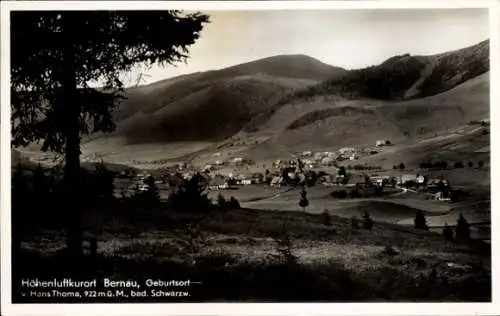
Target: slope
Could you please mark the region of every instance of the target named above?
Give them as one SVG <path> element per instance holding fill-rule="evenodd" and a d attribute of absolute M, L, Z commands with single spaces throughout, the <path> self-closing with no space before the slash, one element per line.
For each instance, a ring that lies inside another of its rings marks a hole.
<path fill-rule="evenodd" d="M 333 99 L 354 100 L 365 100 L 372 103 L 377 101 L 394 102 L 410 99 L 417 99 L 438 94 L 485 73 L 489 70 L 489 39 L 475 45 L 458 50 L 430 56 L 412 56 L 408 54 L 390 58 L 380 65 L 347 72 L 344 76 L 332 78 L 313 86 L 305 87 L 286 96 L 266 111 L 257 116 L 243 128 L 248 132 L 255 132 L 262 128 L 264 128 L 270 117 L 282 107 L 292 104 L 315 103 L 319 102 L 328 103 Z M 324 101 L 318 101 L 321 97 Z"/>
<path fill-rule="evenodd" d="M 120 110 L 114 114 L 118 128 L 113 136 L 125 136 L 130 143 L 202 140 L 221 140 L 235 133 L 256 114 L 262 111 L 279 100 L 284 96 L 300 88 L 314 84 L 324 79 L 341 75 L 345 70 L 325 64 L 308 56 L 298 55 L 282 55 L 259 60 L 219 70 L 192 74 L 166 80 L 146 86 L 134 88 L 128 91 L 127 98 L 120 106 Z"/>
<path fill-rule="evenodd" d="M 471 121 L 486 119 L 489 115 L 489 72 L 466 82 L 446 92 L 425 98 L 408 100 L 390 103 L 370 100 L 349 100 L 338 97 L 318 96 L 307 102 L 299 102 L 288 104 L 279 108 L 260 129 L 258 133 L 272 135 L 265 143 L 251 150 L 254 154 L 265 152 L 271 156 L 274 148 L 288 148 L 289 151 L 322 149 L 327 150 L 334 150 L 344 146 L 372 146 L 378 139 L 390 139 L 395 143 L 409 143 L 418 142 L 420 138 L 427 137 L 449 132 L 467 124 Z M 440 150 L 437 146 L 433 151 Z M 430 147 L 427 154 L 431 154 Z M 416 148 L 413 152 L 420 149 Z"/>

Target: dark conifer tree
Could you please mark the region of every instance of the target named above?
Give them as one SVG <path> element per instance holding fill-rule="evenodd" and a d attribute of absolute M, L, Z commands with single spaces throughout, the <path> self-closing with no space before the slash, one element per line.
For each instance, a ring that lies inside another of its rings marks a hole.
<path fill-rule="evenodd" d="M 83 135 L 95 132 L 109 132 L 114 130 L 112 114 L 123 95 L 125 89 L 120 75 L 138 65 L 166 65 L 184 61 L 188 58 L 188 49 L 199 37 L 204 24 L 208 22 L 208 16 L 199 13 L 185 14 L 179 11 L 13 11 L 10 16 L 11 26 L 11 68 L 12 146 L 23 146 L 42 140 L 42 149 L 63 153 L 65 157 L 64 182 L 65 197 L 69 214 L 67 246 L 71 254 L 77 256 L 82 255 L 82 244 L 81 205 L 78 201 L 80 194 L 80 143 Z M 91 83 L 101 83 L 99 88 L 92 87 Z"/>
<path fill-rule="evenodd" d="M 419 229 L 428 231 L 429 230 L 424 213 L 422 210 L 418 210 L 416 213 L 416 215 L 414 221 L 414 225 L 415 229 Z"/>

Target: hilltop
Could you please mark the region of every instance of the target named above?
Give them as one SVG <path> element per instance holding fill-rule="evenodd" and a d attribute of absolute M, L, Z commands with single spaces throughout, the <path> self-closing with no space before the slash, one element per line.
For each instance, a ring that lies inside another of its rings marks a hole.
<path fill-rule="evenodd" d="M 114 115 L 118 128 L 114 135 L 124 136 L 128 143 L 140 143 L 201 140 L 216 141 L 222 140 L 236 133 L 254 116 L 277 102 L 286 95 L 300 88 L 316 84 L 328 78 L 339 76 L 345 73 L 344 69 L 328 65 L 308 56 L 300 55 L 282 55 L 259 60 L 219 70 L 191 74 L 166 80 L 146 86 L 130 89 L 126 95 L 127 99 L 120 106 L 120 110 Z"/>

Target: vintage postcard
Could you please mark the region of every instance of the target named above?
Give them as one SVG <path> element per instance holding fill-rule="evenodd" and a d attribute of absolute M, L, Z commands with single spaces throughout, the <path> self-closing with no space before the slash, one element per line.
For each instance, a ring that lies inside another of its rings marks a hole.
<path fill-rule="evenodd" d="M 498 98 L 490 86 L 497 81 L 498 4 L 494 1 L 286 1 L 236 2 L 8 1 L 2 3 L 2 110 L 1 115 L 2 315 L 89 313 L 129 314 L 156 313 L 200 315 L 391 314 L 488 314 L 495 310 L 492 235 L 492 106 Z"/>

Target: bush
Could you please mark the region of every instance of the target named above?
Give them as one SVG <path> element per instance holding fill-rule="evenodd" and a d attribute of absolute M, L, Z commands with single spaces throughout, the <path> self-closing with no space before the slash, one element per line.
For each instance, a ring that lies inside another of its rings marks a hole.
<path fill-rule="evenodd" d="M 41 207 L 45 206 L 50 198 L 51 190 L 49 180 L 44 170 L 39 163 L 37 167 L 34 171 L 33 176 L 33 187 L 35 196 L 34 197 L 34 201 Z"/>
<path fill-rule="evenodd" d="M 484 162 L 481 160 L 479 161 L 478 162 L 478 167 L 481 168 L 484 166 Z"/>
<path fill-rule="evenodd" d="M 346 199 L 348 194 L 346 190 L 338 190 L 331 192 L 330 196 L 331 195 L 333 198 Z"/>
<path fill-rule="evenodd" d="M 455 234 L 457 239 L 459 240 L 466 241 L 470 240 L 470 225 L 463 215 L 464 214 L 460 213 L 455 230 Z"/>
<path fill-rule="evenodd" d="M 274 237 L 275 245 L 275 249 L 278 253 L 278 260 L 282 263 L 289 265 L 296 265 L 298 262 L 298 257 L 293 254 L 292 250 L 293 246 L 293 242 L 292 238 L 288 232 L 284 232 L 282 236 Z"/>
<path fill-rule="evenodd" d="M 453 241 L 454 239 L 453 235 L 453 231 L 450 226 L 449 227 L 446 223 L 442 233 L 445 240 L 449 241 Z"/>
<path fill-rule="evenodd" d="M 300 193 L 301 197 L 299 201 L 299 206 L 303 208 L 304 212 L 305 210 L 305 209 L 309 204 L 309 202 L 307 198 L 307 193 L 304 187 Z"/>
<path fill-rule="evenodd" d="M 464 168 L 464 164 L 461 162 L 455 162 L 454 164 L 454 168 Z"/>
<path fill-rule="evenodd" d="M 433 163 L 434 162 L 428 161 L 430 162 L 423 162 L 419 164 L 420 168 L 426 169 L 430 169 L 434 168 L 439 169 L 447 169 L 448 167 L 448 163 L 445 161 L 437 161 Z"/>
<path fill-rule="evenodd" d="M 374 187 L 374 196 L 379 197 L 383 195 L 383 187 L 378 185 L 377 185 L 375 186 Z"/>
<path fill-rule="evenodd" d="M 404 163 L 400 163 L 398 167 L 399 167 L 400 170 L 404 170 L 405 168 L 405 167 Z"/>
<path fill-rule="evenodd" d="M 468 165 L 469 168 L 473 168 L 474 165 L 472 161 L 470 161 L 469 160 Z"/>
<path fill-rule="evenodd" d="M 225 210 L 227 208 L 227 204 L 226 200 L 223 195 L 219 192 L 219 193 L 217 197 L 217 204 L 219 208 L 219 210 Z"/>
<path fill-rule="evenodd" d="M 341 166 L 338 171 L 338 175 L 340 176 L 344 176 L 344 178 L 347 174 L 346 173 L 345 167 Z"/>
<path fill-rule="evenodd" d="M 351 219 L 351 227 L 354 229 L 359 229 L 360 227 L 359 222 L 357 218 L 358 217 L 353 216 Z"/>
<path fill-rule="evenodd" d="M 329 212 L 326 208 L 322 213 L 322 220 L 324 225 L 327 226 L 331 226 L 331 217 Z"/>
<path fill-rule="evenodd" d="M 389 256 L 394 256 L 399 254 L 399 251 L 395 250 L 392 246 L 389 245 L 385 247 L 384 248 L 382 251 L 382 255 Z"/>
<path fill-rule="evenodd" d="M 153 176 L 148 176 L 144 181 L 144 182 L 148 187 L 148 189 L 142 193 L 141 198 L 141 199 L 146 206 L 147 208 L 152 207 L 158 205 L 160 201 L 160 197 L 159 190 L 155 182 L 155 180 Z"/>
<path fill-rule="evenodd" d="M 366 213 L 363 216 L 363 227 L 364 229 L 371 230 L 373 228 L 374 224 L 373 220 L 371 218 L 369 213 L 368 212 L 364 212 Z"/>
<path fill-rule="evenodd" d="M 240 204 L 238 200 L 232 196 L 231 196 L 229 201 L 228 204 L 229 202 L 229 207 L 232 209 L 239 209 L 241 208 Z"/>
<path fill-rule="evenodd" d="M 429 229 L 428 225 L 427 225 L 425 216 L 423 211 L 422 210 L 418 210 L 416 213 L 416 215 L 414 221 L 414 225 L 415 229 L 419 229 L 428 231 Z"/>
<path fill-rule="evenodd" d="M 359 190 L 358 189 L 354 189 L 349 192 L 349 197 L 352 198 L 358 198 L 362 197 L 362 196 Z"/>
<path fill-rule="evenodd" d="M 408 182 L 407 180 L 404 184 L 405 187 L 408 188 L 413 188 L 417 186 L 417 185 L 416 181 L 410 180 Z"/>
<path fill-rule="evenodd" d="M 171 193 L 168 200 L 168 205 L 172 210 L 184 212 L 201 213 L 213 212 L 214 208 L 206 192 L 206 186 L 203 181 L 203 177 L 199 174 L 195 174 L 192 178 L 181 185 L 178 190 Z"/>
<path fill-rule="evenodd" d="M 103 161 L 101 161 L 95 165 L 95 171 L 93 176 L 91 175 L 92 179 L 91 180 L 91 185 L 94 192 L 97 198 L 101 198 L 106 200 L 111 199 L 114 195 L 114 183 L 115 173 L 109 170 L 106 166 Z"/>

